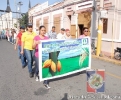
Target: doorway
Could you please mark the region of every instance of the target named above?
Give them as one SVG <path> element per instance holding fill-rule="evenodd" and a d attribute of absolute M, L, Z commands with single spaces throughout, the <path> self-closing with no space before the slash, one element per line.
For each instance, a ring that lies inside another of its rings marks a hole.
<path fill-rule="evenodd" d="M 84 25 L 82 24 L 78 24 L 78 34 L 79 36 L 82 35 Z"/>

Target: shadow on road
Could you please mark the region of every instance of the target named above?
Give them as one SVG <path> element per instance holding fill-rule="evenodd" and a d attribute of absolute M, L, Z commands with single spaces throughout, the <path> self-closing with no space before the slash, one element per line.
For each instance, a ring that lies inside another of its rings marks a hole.
<path fill-rule="evenodd" d="M 65 78 L 70 78 L 74 76 L 77 76 L 81 74 L 85 74 L 86 73 L 86 69 L 85 71 L 80 72 L 66 76 L 54 79 L 49 80 L 49 82 L 60 80 L 67 79 Z"/>
<path fill-rule="evenodd" d="M 44 96 L 43 95 L 47 94 L 49 90 L 44 88 L 39 88 L 38 90 L 34 92 L 34 95 L 38 96 L 40 95 Z"/>
<path fill-rule="evenodd" d="M 68 95 L 69 94 L 65 93 L 63 98 L 60 100 L 68 100 Z"/>

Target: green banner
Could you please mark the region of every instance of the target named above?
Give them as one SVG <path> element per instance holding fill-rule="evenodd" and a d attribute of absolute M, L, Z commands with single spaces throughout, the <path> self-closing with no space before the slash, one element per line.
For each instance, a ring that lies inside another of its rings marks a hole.
<path fill-rule="evenodd" d="M 65 76 L 79 72 L 84 71 L 82 70 L 90 69 L 91 67 L 91 51 L 90 38 L 86 37 L 88 38 L 77 39 L 69 40 L 56 40 L 42 41 L 41 45 L 40 43 L 39 46 L 39 73 L 40 81 L 51 79 L 57 78 Z"/>

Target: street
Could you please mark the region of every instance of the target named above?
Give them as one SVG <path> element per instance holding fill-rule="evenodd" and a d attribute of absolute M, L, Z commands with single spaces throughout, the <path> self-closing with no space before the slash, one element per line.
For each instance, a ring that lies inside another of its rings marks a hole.
<path fill-rule="evenodd" d="M 106 71 L 105 78 L 105 93 L 103 93 L 97 94 L 99 98 L 96 97 L 96 95 L 94 99 L 94 95 L 86 92 L 86 73 L 84 72 L 82 72 L 72 75 L 66 77 L 53 80 L 50 81 L 50 85 L 51 89 L 48 90 L 44 88 L 43 83 L 37 82 L 36 83 L 35 78 L 29 78 L 28 69 L 27 67 L 23 69 L 22 68 L 18 55 L 17 51 L 14 50 L 14 45 L 11 44 L 5 40 L 0 40 L 0 85 L 0 100 L 121 100 L 121 66 L 116 65 L 111 63 L 102 61 L 97 59 L 93 59 L 92 57 L 92 66 L 91 64 L 92 69 L 105 69 Z M 106 97 L 107 95 L 107 98 L 99 97 L 100 95 L 104 95 Z M 89 95 L 93 95 L 93 98 L 89 97 Z M 85 98 L 81 98 L 84 96 L 85 96 Z"/>

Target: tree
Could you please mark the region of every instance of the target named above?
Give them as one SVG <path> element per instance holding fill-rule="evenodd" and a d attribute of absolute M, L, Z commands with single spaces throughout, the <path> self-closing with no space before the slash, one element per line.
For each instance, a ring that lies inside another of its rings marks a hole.
<path fill-rule="evenodd" d="M 22 15 L 22 18 L 19 19 L 19 23 L 21 27 L 22 26 L 27 27 L 28 19 L 28 12 L 24 14 L 20 14 Z"/>

